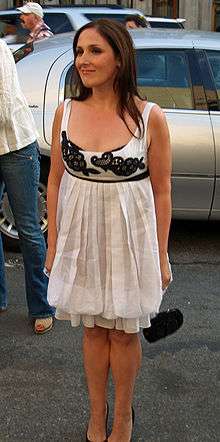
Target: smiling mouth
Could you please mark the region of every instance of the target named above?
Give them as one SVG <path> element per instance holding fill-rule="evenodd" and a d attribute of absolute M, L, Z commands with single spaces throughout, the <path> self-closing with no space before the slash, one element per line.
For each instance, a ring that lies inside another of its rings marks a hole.
<path fill-rule="evenodd" d="M 83 70 L 82 68 L 81 73 L 81 74 L 86 75 L 86 74 L 90 74 L 96 72 L 93 70 Z"/>

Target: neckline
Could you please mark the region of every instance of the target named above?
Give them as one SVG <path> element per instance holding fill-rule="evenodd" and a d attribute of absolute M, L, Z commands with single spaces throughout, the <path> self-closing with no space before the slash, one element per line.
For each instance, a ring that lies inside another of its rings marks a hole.
<path fill-rule="evenodd" d="M 120 151 L 121 150 L 129 144 L 128 142 L 127 145 L 123 145 L 119 147 L 110 150 L 102 151 L 93 151 L 85 149 L 77 145 L 72 141 L 68 138 L 68 136 L 67 131 L 64 131 L 67 140 L 72 146 L 78 150 L 83 152 L 87 152 L 93 154 L 98 154 L 98 153 L 102 154 L 107 153 L 111 153 L 116 151 Z"/>
<path fill-rule="evenodd" d="M 71 140 L 70 139 L 68 133 L 68 127 L 71 110 L 71 104 L 72 100 L 70 99 L 69 98 L 69 102 L 66 104 L 69 105 L 69 109 L 67 115 L 67 119 L 66 128 L 64 131 L 66 134 L 67 141 L 72 145 L 81 151 L 86 152 L 92 154 L 99 154 L 110 153 L 115 151 L 124 149 L 125 148 L 132 142 L 136 135 L 138 130 L 138 127 L 136 127 L 134 134 L 130 139 L 127 144 L 120 146 L 122 147 L 117 147 L 110 150 L 98 151 L 89 150 L 81 147 L 82 146 L 79 146 Z M 147 103 L 145 105 L 141 115 L 143 116 L 147 107 L 149 103 L 148 100 Z"/>

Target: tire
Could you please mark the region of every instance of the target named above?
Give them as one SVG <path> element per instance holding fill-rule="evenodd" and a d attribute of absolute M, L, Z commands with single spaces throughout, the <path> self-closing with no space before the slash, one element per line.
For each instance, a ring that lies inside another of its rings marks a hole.
<path fill-rule="evenodd" d="M 0 205 L 0 231 L 2 235 L 4 245 L 7 250 L 19 250 L 19 242 L 18 233 L 16 228 L 14 219 L 8 198 L 6 191 L 3 195 L 3 198 Z M 48 161 L 42 161 L 41 168 L 41 173 L 40 180 L 38 188 L 38 201 L 39 217 L 39 221 L 41 229 L 46 237 L 48 225 L 47 214 L 46 202 L 47 188 L 47 182 L 49 169 L 49 165 Z"/>

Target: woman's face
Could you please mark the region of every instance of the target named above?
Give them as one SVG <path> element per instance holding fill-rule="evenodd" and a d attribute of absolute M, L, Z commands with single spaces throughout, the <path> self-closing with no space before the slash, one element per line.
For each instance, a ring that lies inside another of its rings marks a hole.
<path fill-rule="evenodd" d="M 112 86 L 118 69 L 120 64 L 115 55 L 113 50 L 107 41 L 93 28 L 85 30 L 80 34 L 76 50 L 76 56 L 75 65 L 85 87 L 90 88 L 99 87 L 105 85 Z"/>

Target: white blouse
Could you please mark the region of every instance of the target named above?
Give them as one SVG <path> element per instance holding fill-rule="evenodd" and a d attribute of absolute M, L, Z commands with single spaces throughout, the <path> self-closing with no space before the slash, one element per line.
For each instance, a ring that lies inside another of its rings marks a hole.
<path fill-rule="evenodd" d="M 5 42 L 0 38 L 0 155 L 2 155 L 25 147 L 35 141 L 37 137 L 37 133 L 33 117 L 19 84 L 16 67 L 12 53 Z"/>

